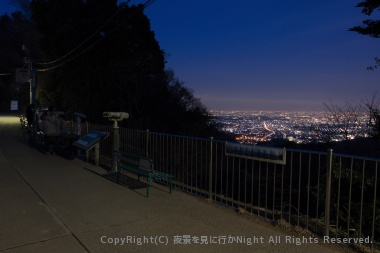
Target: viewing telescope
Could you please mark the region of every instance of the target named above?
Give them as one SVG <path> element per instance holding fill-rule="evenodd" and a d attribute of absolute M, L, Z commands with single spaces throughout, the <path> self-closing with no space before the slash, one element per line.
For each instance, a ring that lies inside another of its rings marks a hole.
<path fill-rule="evenodd" d="M 118 124 L 118 121 L 120 121 L 124 119 L 128 119 L 129 118 L 129 114 L 125 112 L 103 112 L 103 117 L 108 118 L 110 118 L 108 119 L 114 122 L 114 123 L 112 131 L 113 131 L 113 142 L 112 140 L 113 145 L 112 149 L 115 151 L 119 150 L 120 146 L 120 136 Z M 113 154 L 112 159 L 112 163 L 111 170 L 114 172 L 118 171 L 117 170 L 117 164 L 115 156 Z"/>
<path fill-rule="evenodd" d="M 77 130 L 76 134 L 79 136 L 81 136 L 82 133 L 81 126 L 82 117 L 84 120 L 87 116 L 81 113 L 75 112 L 73 114 L 75 117 L 76 124 L 77 126 Z"/>
<path fill-rule="evenodd" d="M 111 120 L 115 120 L 120 121 L 124 119 L 128 119 L 129 118 L 129 114 L 125 112 L 103 112 L 103 117 L 109 118 Z"/>

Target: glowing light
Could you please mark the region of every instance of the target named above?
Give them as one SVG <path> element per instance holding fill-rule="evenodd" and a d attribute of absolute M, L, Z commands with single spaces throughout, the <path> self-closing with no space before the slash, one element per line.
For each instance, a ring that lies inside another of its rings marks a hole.
<path fill-rule="evenodd" d="M 1 115 L 0 117 L 0 121 L 2 124 L 13 125 L 20 124 L 20 118 L 17 116 L 5 115 Z"/>

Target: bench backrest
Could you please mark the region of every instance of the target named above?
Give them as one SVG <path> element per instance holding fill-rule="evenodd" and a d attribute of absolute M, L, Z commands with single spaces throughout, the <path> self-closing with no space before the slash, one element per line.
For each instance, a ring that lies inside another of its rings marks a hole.
<path fill-rule="evenodd" d="M 153 170 L 151 160 L 146 159 L 144 158 L 140 158 L 139 163 L 139 169 L 148 171 L 152 171 Z"/>
<path fill-rule="evenodd" d="M 149 172 L 153 170 L 153 160 L 148 158 L 142 157 L 136 155 L 125 153 L 126 152 L 115 151 L 115 159 L 120 165 L 125 166 L 132 167 L 138 169 L 144 170 Z"/>

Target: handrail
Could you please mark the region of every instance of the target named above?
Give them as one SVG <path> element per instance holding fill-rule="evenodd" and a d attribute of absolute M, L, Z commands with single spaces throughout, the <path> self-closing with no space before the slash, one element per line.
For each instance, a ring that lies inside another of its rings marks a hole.
<path fill-rule="evenodd" d="M 354 236 L 370 236 L 374 244 L 380 241 L 380 229 L 376 224 L 380 202 L 377 198 L 379 158 L 336 153 L 331 150 L 320 151 L 286 148 L 286 163 L 277 164 L 269 160 L 251 159 L 247 157 L 226 155 L 225 150 L 227 141 L 168 134 L 123 128 L 119 128 L 122 150 L 139 155 L 148 154 L 155 162 L 156 170 L 174 175 L 173 185 L 179 189 L 237 209 L 243 209 L 251 213 L 270 220 L 284 219 L 291 224 L 303 227 L 317 234 L 352 238 L 352 231 L 360 231 L 360 235 Z M 101 157 L 109 159 L 113 154 L 110 141 L 101 143 Z M 105 128 L 105 126 L 89 125 L 89 129 Z"/>

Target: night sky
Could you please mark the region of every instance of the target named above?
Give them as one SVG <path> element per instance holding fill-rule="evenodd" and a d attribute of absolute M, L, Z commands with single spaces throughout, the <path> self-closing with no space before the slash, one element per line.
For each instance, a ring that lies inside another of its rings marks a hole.
<path fill-rule="evenodd" d="M 345 0 L 322 0 L 316 1 L 294 0 L 290 1 L 276 0 L 259 1 L 243 0 L 230 1 L 204 0 L 157 0 L 144 11 L 151 21 L 151 26 L 161 47 L 167 54 L 167 67 L 174 70 L 177 77 L 193 90 L 195 95 L 211 110 L 270 110 L 317 111 L 325 110 L 323 103 L 327 103 L 331 100 L 336 104 L 343 104 L 345 100 L 371 98 L 373 93 L 379 90 L 380 70 L 370 71 L 366 67 L 373 65 L 375 57 L 380 57 L 380 40 L 348 31 L 352 26 L 361 25 L 363 20 L 371 18 L 361 13 L 361 9 L 354 6 L 361 1 Z M 9 8 L 9 0 L 0 0 L 0 13 L 15 11 L 14 7 Z M 132 0 L 131 4 L 145 3 L 141 0 Z M 374 20 L 379 16 L 376 9 L 373 15 Z"/>

